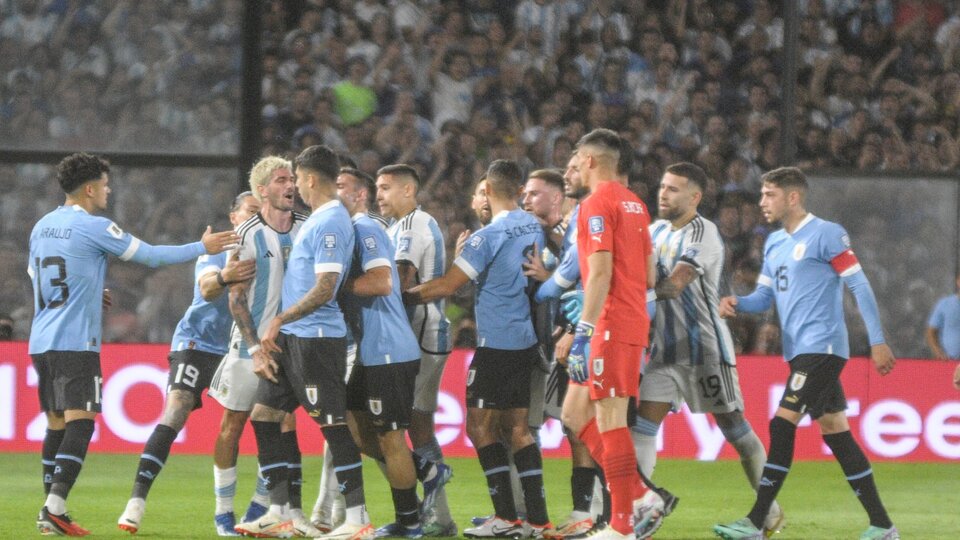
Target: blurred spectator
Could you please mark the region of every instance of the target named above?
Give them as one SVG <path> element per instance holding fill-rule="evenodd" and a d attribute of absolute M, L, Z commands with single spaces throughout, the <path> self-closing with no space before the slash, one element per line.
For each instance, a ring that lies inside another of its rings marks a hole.
<path fill-rule="evenodd" d="M 960 359 L 960 276 L 958 276 L 956 282 L 958 292 L 942 298 L 938 300 L 928 320 L 925 336 L 927 344 L 934 358 L 943 360 L 948 359 Z"/>
<path fill-rule="evenodd" d="M 13 339 L 13 326 L 14 322 L 12 317 L 4 313 L 0 313 L 0 341 L 9 341 Z"/>

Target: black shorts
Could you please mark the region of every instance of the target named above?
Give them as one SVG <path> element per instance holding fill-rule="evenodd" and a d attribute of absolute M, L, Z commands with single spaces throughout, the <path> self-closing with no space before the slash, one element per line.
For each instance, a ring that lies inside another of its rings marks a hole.
<path fill-rule="evenodd" d="M 530 386 L 531 370 L 539 361 L 539 353 L 536 346 L 522 350 L 505 350 L 481 347 L 476 350 L 467 374 L 466 385 L 466 407 L 501 410 L 530 408 Z"/>
<path fill-rule="evenodd" d="M 102 383 L 103 381 L 100 364 L 100 356 L 98 352 L 82 351 L 50 351 L 31 356 L 33 364 L 38 376 L 38 389 L 40 408 L 45 412 L 73 410 L 82 410 L 90 412 L 101 412 Z"/>
<path fill-rule="evenodd" d="M 825 414 L 844 411 L 847 405 L 843 389 L 839 378 L 847 360 L 838 356 L 827 354 L 803 354 L 795 356 L 789 363 L 791 372 L 779 406 L 798 413 L 809 413 L 812 419 L 816 419 Z"/>
<path fill-rule="evenodd" d="M 258 384 L 255 402 L 286 412 L 292 412 L 301 405 L 320 426 L 343 423 L 346 419 L 346 385 L 344 380 L 346 372 L 346 338 L 304 338 L 281 333 L 277 339 L 277 344 L 283 350 L 274 357 L 278 364 L 277 384 L 262 378 Z"/>
<path fill-rule="evenodd" d="M 372 424 L 379 434 L 409 428 L 414 399 L 415 382 L 419 371 L 420 360 L 406 362 L 371 366 L 354 365 L 347 387 L 347 397 L 348 409 L 352 411 L 364 411 L 369 413 Z"/>
<path fill-rule="evenodd" d="M 202 394 L 209 386 L 223 356 L 203 351 L 186 349 L 178 351 L 172 351 L 168 354 L 169 370 L 167 384 L 167 394 L 172 390 L 182 390 L 191 392 L 195 397 L 193 410 L 199 409 L 202 405 Z"/>

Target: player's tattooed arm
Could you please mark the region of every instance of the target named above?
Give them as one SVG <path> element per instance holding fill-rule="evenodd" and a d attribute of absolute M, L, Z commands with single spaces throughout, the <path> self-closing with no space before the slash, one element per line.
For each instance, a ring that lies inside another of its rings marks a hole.
<path fill-rule="evenodd" d="M 688 285 L 696 279 L 698 275 L 696 268 L 692 265 L 681 261 L 675 267 L 671 275 L 658 281 L 655 288 L 656 294 L 658 300 L 667 299 L 672 299 L 678 297 Z"/>
<path fill-rule="evenodd" d="M 257 333 L 257 329 L 253 321 L 248 305 L 248 297 L 250 289 L 250 281 L 232 285 L 229 290 L 229 299 L 228 306 L 231 314 L 244 340 L 248 347 L 254 347 L 260 343 Z"/>
<path fill-rule="evenodd" d="M 335 272 L 326 272 L 317 275 L 317 280 L 315 285 L 295 304 L 281 313 L 278 317 L 284 324 L 298 320 L 304 317 L 332 299 L 336 293 L 336 289 L 339 273 Z"/>

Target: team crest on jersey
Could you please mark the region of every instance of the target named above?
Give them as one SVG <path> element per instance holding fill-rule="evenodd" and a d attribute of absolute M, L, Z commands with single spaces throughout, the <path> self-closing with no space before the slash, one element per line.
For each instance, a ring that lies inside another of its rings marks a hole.
<path fill-rule="evenodd" d="M 806 373 L 802 372 L 795 372 L 791 378 L 790 383 L 790 389 L 793 391 L 798 391 L 803 388 L 807 377 Z"/>
<path fill-rule="evenodd" d="M 598 234 L 604 232 L 604 220 L 602 216 L 593 216 L 588 219 L 590 234 Z"/>
<path fill-rule="evenodd" d="M 336 248 L 337 242 L 337 238 L 336 234 L 328 233 L 323 236 L 323 245 L 324 249 L 331 250 Z"/>
<path fill-rule="evenodd" d="M 119 226 L 112 222 L 107 228 L 107 232 L 112 236 L 118 239 L 122 238 L 123 234 L 122 230 Z"/>
<path fill-rule="evenodd" d="M 398 248 L 399 252 L 405 253 L 410 251 L 411 245 L 411 237 L 404 237 L 400 239 Z"/>
<path fill-rule="evenodd" d="M 376 251 L 377 247 L 376 241 L 373 236 L 364 237 L 362 241 L 364 246 L 367 251 Z"/>
<path fill-rule="evenodd" d="M 288 261 L 292 248 L 292 246 L 284 246 L 280 249 L 282 250 L 283 259 L 285 262 Z"/>
<path fill-rule="evenodd" d="M 792 255 L 794 260 L 798 261 L 802 259 L 805 253 L 807 245 L 803 243 L 799 243 L 794 247 Z"/>
<path fill-rule="evenodd" d="M 471 386 L 474 381 L 475 377 L 475 373 L 476 373 L 474 369 L 470 369 L 467 374 L 466 383 L 467 386 Z"/>
<path fill-rule="evenodd" d="M 374 415 L 380 415 L 382 412 L 382 403 L 381 399 L 369 399 L 368 402 L 370 412 Z"/>
<path fill-rule="evenodd" d="M 694 260 L 699 254 L 699 249 L 694 247 L 689 247 L 684 250 L 681 256 L 683 258 Z"/>
<path fill-rule="evenodd" d="M 604 363 L 603 358 L 594 358 L 592 365 L 594 375 L 598 376 L 602 374 L 604 370 Z"/>
<path fill-rule="evenodd" d="M 316 405 L 318 398 L 318 393 L 317 386 L 312 385 L 310 386 L 306 386 L 305 389 L 307 399 L 311 405 Z"/>
<path fill-rule="evenodd" d="M 484 238 L 476 235 L 471 237 L 468 243 L 469 246 L 474 249 L 479 249 L 483 242 L 484 242 Z"/>

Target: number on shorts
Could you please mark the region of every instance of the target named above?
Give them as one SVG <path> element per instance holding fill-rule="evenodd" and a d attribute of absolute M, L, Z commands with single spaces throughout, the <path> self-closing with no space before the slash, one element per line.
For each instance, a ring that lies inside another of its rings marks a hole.
<path fill-rule="evenodd" d="M 707 377 L 701 377 L 698 381 L 702 394 L 704 398 L 713 398 L 720 394 L 721 388 L 720 379 L 718 375 L 711 375 Z"/>
<path fill-rule="evenodd" d="M 179 364 L 175 378 L 175 383 L 187 385 L 192 388 L 196 387 L 196 383 L 199 376 L 199 371 L 195 366 L 182 363 Z"/>
<path fill-rule="evenodd" d="M 101 403 L 101 391 L 103 379 L 99 376 L 94 376 L 94 403 Z"/>

